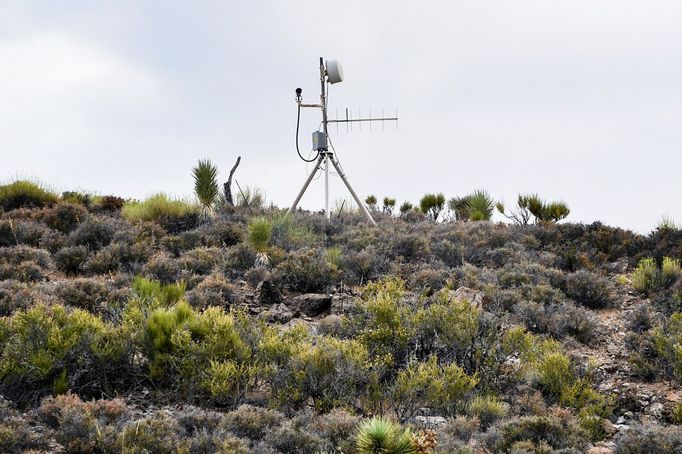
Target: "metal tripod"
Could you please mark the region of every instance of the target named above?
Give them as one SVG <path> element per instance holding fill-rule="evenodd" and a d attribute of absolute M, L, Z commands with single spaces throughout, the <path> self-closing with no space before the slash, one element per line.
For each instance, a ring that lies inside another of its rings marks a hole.
<path fill-rule="evenodd" d="M 320 75 L 321 87 L 320 104 L 302 104 L 300 95 L 296 98 L 300 107 L 313 107 L 320 108 L 322 112 L 322 127 L 323 141 L 321 146 L 317 149 L 318 153 L 318 158 L 316 164 L 293 203 L 287 212 L 288 215 L 296 209 L 298 204 L 320 167 L 324 162 L 325 182 L 325 215 L 328 220 L 332 219 L 329 204 L 329 162 L 331 162 L 354 199 L 368 220 L 374 225 L 376 224 L 371 215 L 354 190 L 347 179 L 345 174 L 341 168 L 333 152 L 330 152 L 327 146 L 329 142 L 328 137 L 327 100 L 325 83 L 327 74 L 324 65 L 323 57 L 320 57 Z"/>
<path fill-rule="evenodd" d="M 331 162 L 353 198 L 369 221 L 374 225 L 376 224 L 371 215 L 354 190 L 347 179 L 345 174 L 339 164 L 333 153 L 328 151 L 324 151 L 319 154 L 317 162 L 287 213 L 288 214 L 294 211 L 315 175 L 324 162 L 325 182 L 325 215 L 329 221 L 331 217 L 329 205 L 329 162 Z"/>

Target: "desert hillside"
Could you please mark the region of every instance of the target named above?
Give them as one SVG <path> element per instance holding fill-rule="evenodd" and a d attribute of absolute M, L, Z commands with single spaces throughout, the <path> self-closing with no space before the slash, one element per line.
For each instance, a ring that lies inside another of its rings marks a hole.
<path fill-rule="evenodd" d="M 560 207 L 535 215 L 519 205 L 506 223 L 494 223 L 476 211 L 474 200 L 453 199 L 451 216 L 441 199 L 395 210 L 395 201 L 368 199 L 376 227 L 345 205 L 328 222 L 322 214 L 298 211 L 291 215 L 265 203 L 255 190 L 232 206 L 223 203 L 201 206 L 158 195 L 141 202 L 72 192 L 59 195 L 30 182 L 18 181 L 0 187 L 0 452 L 157 453 L 573 453 L 661 453 L 682 451 L 682 397 L 678 388 L 682 373 L 682 229 L 665 223 L 646 236 L 603 224 L 575 225 Z"/>

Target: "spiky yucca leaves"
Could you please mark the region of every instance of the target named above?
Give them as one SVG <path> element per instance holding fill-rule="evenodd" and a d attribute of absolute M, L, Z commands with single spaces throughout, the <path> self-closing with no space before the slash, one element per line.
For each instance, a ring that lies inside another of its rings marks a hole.
<path fill-rule="evenodd" d="M 468 201 L 468 214 L 471 221 L 489 221 L 491 220 L 495 203 L 493 200 L 485 190 L 480 189 L 475 191 L 467 197 Z"/>
<path fill-rule="evenodd" d="M 417 452 L 412 441 L 411 431 L 404 430 L 397 424 L 385 419 L 376 417 L 362 423 L 358 429 L 356 436 L 356 447 L 359 454 L 416 454 Z"/>
<path fill-rule="evenodd" d="M 562 202 L 556 202 L 546 203 L 536 194 L 519 195 L 517 201 L 517 208 L 509 214 L 506 213 L 503 203 L 497 203 L 496 207 L 499 212 L 509 219 L 520 225 L 527 225 L 532 215 L 535 219 L 535 222 L 549 223 L 556 222 L 565 218 L 570 214 L 570 210 L 566 204 Z"/>
<path fill-rule="evenodd" d="M 437 194 L 428 194 L 424 195 L 420 201 L 420 210 L 432 220 L 437 222 L 439 215 L 443 208 L 445 203 L 445 196 L 441 193 Z"/>
<path fill-rule="evenodd" d="M 374 211 L 376 210 L 377 198 L 373 195 L 369 195 L 365 200 L 365 202 L 372 211 Z"/>
<path fill-rule="evenodd" d="M 257 253 L 256 265 L 260 267 L 266 267 L 269 263 L 269 257 L 267 253 L 272 237 L 272 232 L 273 228 L 272 221 L 263 217 L 257 217 L 250 220 L 247 228 L 248 230 L 248 240 Z"/>
<path fill-rule="evenodd" d="M 199 160 L 197 165 L 192 171 L 195 183 L 195 193 L 202 207 L 202 211 L 204 215 L 209 215 L 213 213 L 213 206 L 219 195 L 219 188 L 217 180 L 218 169 L 208 160 Z"/>

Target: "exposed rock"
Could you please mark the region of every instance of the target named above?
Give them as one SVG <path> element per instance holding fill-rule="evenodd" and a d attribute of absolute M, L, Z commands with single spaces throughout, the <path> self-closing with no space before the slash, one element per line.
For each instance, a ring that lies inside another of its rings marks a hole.
<path fill-rule="evenodd" d="M 446 423 L 446 418 L 439 416 L 415 416 L 415 423 L 424 428 L 433 428 L 438 427 Z"/>
<path fill-rule="evenodd" d="M 473 289 L 466 287 L 459 287 L 458 289 L 451 293 L 452 297 L 459 300 L 466 300 L 476 307 L 482 308 L 487 302 L 487 300 L 483 291 Z"/>
<path fill-rule="evenodd" d="M 348 311 L 352 306 L 354 297 L 351 295 L 343 293 L 338 293 L 331 296 L 331 314 L 342 314 Z"/>
<path fill-rule="evenodd" d="M 274 304 L 279 304 L 283 302 L 283 298 L 280 291 L 272 282 L 268 280 L 264 280 L 258 284 L 256 290 L 255 303 L 264 306 L 271 306 Z"/>
<path fill-rule="evenodd" d="M 260 316 L 269 322 L 286 323 L 293 319 L 293 314 L 285 304 L 282 303 L 278 304 L 273 304 L 268 310 L 261 313 Z"/>
<path fill-rule="evenodd" d="M 656 418 L 660 418 L 662 416 L 664 408 L 664 404 L 659 402 L 655 403 L 652 403 L 652 404 L 645 408 L 644 413 L 651 416 Z"/>
<path fill-rule="evenodd" d="M 313 294 L 311 293 L 298 296 L 288 301 L 288 305 L 295 315 L 303 314 L 311 317 L 315 317 L 325 313 L 331 313 L 332 297 L 327 294 Z"/>

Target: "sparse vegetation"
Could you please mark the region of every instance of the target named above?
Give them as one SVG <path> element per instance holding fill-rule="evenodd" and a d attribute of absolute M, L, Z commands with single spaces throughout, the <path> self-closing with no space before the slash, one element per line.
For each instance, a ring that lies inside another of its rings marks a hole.
<path fill-rule="evenodd" d="M 361 215 L 345 208 L 335 213 L 331 224 L 320 214 L 299 212 L 287 216 L 261 203 L 218 209 L 209 217 L 200 217 L 200 207 L 159 195 L 142 202 L 71 193 L 42 204 L 32 201 L 0 216 L 0 451 L 139 452 L 582 452 L 600 440 L 637 452 L 636 446 L 674 446 L 675 432 L 664 427 L 680 419 L 679 408 L 664 399 L 682 378 L 682 287 L 680 277 L 678 231 L 659 228 L 648 237 L 598 224 L 555 223 L 560 217 L 539 198 L 526 195 L 513 223 L 452 222 L 441 193 L 427 196 L 416 210 L 409 202 L 400 206 L 400 218 L 392 216 L 396 201 L 386 196 L 377 216 L 379 229 L 362 222 Z M 491 220 L 493 199 L 482 190 L 447 203 L 456 220 Z M 628 440 L 622 427 L 646 419 L 656 426 Z M 643 395 L 630 399 L 624 380 L 637 384 Z"/>

